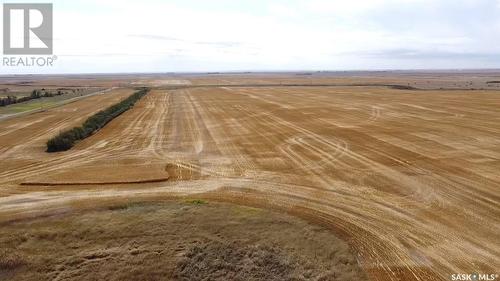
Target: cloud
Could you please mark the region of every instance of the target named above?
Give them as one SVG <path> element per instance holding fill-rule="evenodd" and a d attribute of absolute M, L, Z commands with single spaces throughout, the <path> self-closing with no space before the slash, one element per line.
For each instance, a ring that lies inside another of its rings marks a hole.
<path fill-rule="evenodd" d="M 128 37 L 135 38 L 151 40 L 172 41 L 181 42 L 198 45 L 204 45 L 225 48 L 236 47 L 244 45 L 245 44 L 241 42 L 223 41 L 195 41 L 179 38 L 167 36 L 147 34 L 132 34 Z"/>
<path fill-rule="evenodd" d="M 118 1 L 78 0 L 70 1 L 54 0 L 54 33 L 57 39 L 54 44 L 55 53 L 61 58 L 53 69 L 28 70 L 44 72 L 50 71 L 91 72 L 131 69 L 135 71 L 200 71 L 296 69 L 359 69 L 432 67 L 500 67 L 500 61 L 496 58 L 500 51 L 500 46 L 497 42 L 500 35 L 500 0 L 279 0 L 269 1 L 217 0 L 206 2 L 191 0 L 168 0 Z M 0 72 L 5 73 L 18 70 L 2 68 Z"/>
<path fill-rule="evenodd" d="M 238 47 L 244 45 L 244 43 L 240 42 L 221 41 L 219 42 L 216 41 L 212 42 L 194 42 L 194 44 L 196 44 L 212 46 L 226 48 Z"/>
<path fill-rule="evenodd" d="M 426 51 L 415 49 L 393 49 L 391 50 L 385 50 L 369 52 L 361 52 L 351 53 L 350 55 L 364 56 L 369 58 L 386 59 L 394 60 L 405 59 L 434 60 L 444 60 L 442 59 L 451 60 L 457 59 L 466 60 L 484 60 L 500 62 L 500 52 L 496 53 L 461 52 L 441 51 Z"/>
<path fill-rule="evenodd" d="M 127 35 L 132 38 L 136 38 L 152 40 L 174 41 L 185 41 L 185 40 L 178 38 L 166 36 L 159 35 L 145 34 L 129 34 L 131 35 Z"/>

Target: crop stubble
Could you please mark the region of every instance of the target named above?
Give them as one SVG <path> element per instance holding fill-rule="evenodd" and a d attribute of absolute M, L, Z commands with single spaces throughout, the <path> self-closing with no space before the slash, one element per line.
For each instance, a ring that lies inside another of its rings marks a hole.
<path fill-rule="evenodd" d="M 193 194 L 212 199 L 273 208 L 289 212 L 329 226 L 349 241 L 358 254 L 363 267 L 373 280 L 447 280 L 452 273 L 480 272 L 493 273 L 500 268 L 499 254 L 500 212 L 498 188 L 500 181 L 500 111 L 500 95 L 493 91 L 414 91 L 372 87 L 222 87 L 170 90 L 155 89 L 129 111 L 120 116 L 90 138 L 81 142 L 68 152 L 52 155 L 43 152 L 45 140 L 94 112 L 130 94 L 131 90 L 117 90 L 108 94 L 93 97 L 41 113 L 0 122 L 1 161 L 0 182 L 0 210 L 3 219 L 22 216 L 77 200 L 108 198 L 179 196 Z M 133 181 L 166 177 L 168 181 L 137 184 Z M 19 186 L 31 182 L 52 183 L 51 187 Z M 117 180 L 122 184 L 99 186 L 107 181 L 113 183 Z M 83 182 L 95 183 L 95 187 L 77 185 Z"/>

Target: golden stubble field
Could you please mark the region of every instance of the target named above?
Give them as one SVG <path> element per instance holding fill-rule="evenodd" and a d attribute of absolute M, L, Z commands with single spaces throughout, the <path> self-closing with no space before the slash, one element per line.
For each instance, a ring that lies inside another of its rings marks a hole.
<path fill-rule="evenodd" d="M 400 90 L 382 86 L 268 86 L 223 86 L 173 89 L 157 87 L 130 110 L 114 120 L 103 129 L 67 152 L 52 154 L 44 153 L 45 141 L 60 130 L 81 123 L 84 118 L 131 93 L 133 89 L 118 89 L 43 112 L 0 121 L 0 219 L 5 222 L 28 217 L 71 211 L 78 204 L 89 205 L 100 200 L 128 201 L 180 197 L 185 196 L 266 208 L 289 213 L 328 228 L 351 245 L 360 264 L 371 280 L 448 280 L 453 273 L 496 273 L 500 267 L 500 125 L 500 92 L 483 90 Z"/>

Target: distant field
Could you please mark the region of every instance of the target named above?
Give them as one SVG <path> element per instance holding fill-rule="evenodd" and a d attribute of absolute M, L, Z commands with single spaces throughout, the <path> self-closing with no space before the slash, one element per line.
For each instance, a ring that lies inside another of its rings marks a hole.
<path fill-rule="evenodd" d="M 497 241 L 500 230 L 500 173 L 500 90 L 482 90 L 487 81 L 497 81 L 500 74 L 370 73 L 344 76 L 330 74 L 298 75 L 290 74 L 206 75 L 122 77 L 115 80 L 115 85 L 148 85 L 154 89 L 132 108 L 116 118 L 92 136 L 76 144 L 70 151 L 51 154 L 45 152 L 47 140 L 62 130 L 81 124 L 88 116 L 130 95 L 135 90 L 130 87 L 114 90 L 40 112 L 0 121 L 0 222 L 10 235 L 27 231 L 27 225 L 15 221 L 36 217 L 37 228 L 33 228 L 33 236 L 46 225 L 56 226 L 59 220 L 42 220 L 41 216 L 71 213 L 70 221 L 77 221 L 76 217 L 104 221 L 112 215 L 125 224 L 130 220 L 145 228 L 156 220 L 140 211 L 163 212 L 158 209 L 133 209 L 113 213 L 85 214 L 74 213 L 81 205 L 92 206 L 105 199 L 121 204 L 141 199 L 146 202 L 171 198 L 196 198 L 210 202 L 219 201 L 267 209 L 299 217 L 318 227 L 329 229 L 329 235 L 347 242 L 369 280 L 449 280 L 453 273 L 495 273 L 500 267 L 500 246 Z M 111 242 L 87 253 L 91 260 L 101 260 L 126 255 Z M 222 233 L 241 221 L 227 218 L 219 230 L 207 236 L 211 241 L 229 241 Z M 88 271 L 93 261 L 78 256 L 82 264 L 64 264 L 63 274 Z M 134 245 L 135 237 L 121 237 L 131 227 L 117 228 L 111 235 L 127 245 Z M 265 240 L 276 243 L 280 251 L 287 249 L 278 238 L 286 239 L 290 234 L 275 236 L 259 228 Z M 290 227 L 288 219 L 273 216 L 276 229 Z M 91 83 L 113 85 L 112 78 L 101 78 Z M 219 243 L 202 245 L 200 249 L 220 250 Z M 140 246 L 130 250 L 146 257 L 154 247 L 141 252 Z M 207 224 L 191 217 L 191 229 Z M 160 231 L 167 231 L 173 222 L 164 220 Z M 174 84 L 161 81 L 175 79 L 190 82 Z M 110 229 L 100 228 L 86 233 L 105 233 Z M 309 244 L 317 246 L 313 230 Z M 49 244 L 37 248 L 41 256 Z M 181 254 L 191 251 L 187 247 L 178 250 Z M 83 219 L 82 230 L 90 227 Z M 131 253 L 129 261 L 138 262 Z M 76 224 L 74 233 L 81 233 Z"/>
<path fill-rule="evenodd" d="M 0 98 L 3 98 L 9 96 L 21 97 L 28 96 L 32 93 L 30 92 L 0 92 Z"/>
<path fill-rule="evenodd" d="M 12 114 L 21 113 L 26 111 L 37 110 L 43 110 L 62 103 L 67 100 L 85 96 L 86 95 L 103 90 L 101 89 L 87 89 L 74 93 L 69 93 L 57 96 L 51 97 L 45 97 L 28 101 L 0 107 L 0 117 Z M 8 93 L 18 97 L 29 96 L 31 92 L 29 93 Z"/>
<path fill-rule="evenodd" d="M 14 104 L 10 106 L 5 110 L 0 110 L 1 114 L 5 111 L 5 114 L 14 113 L 18 113 L 31 110 L 37 109 L 41 109 L 49 107 L 54 105 L 58 103 L 55 99 L 50 101 L 46 100 L 42 100 L 40 99 L 41 100 L 31 101 L 23 103 Z"/>
<path fill-rule="evenodd" d="M 17 97 L 30 96 L 33 90 L 40 90 L 44 89 L 45 91 L 54 93 L 60 90 L 64 92 L 70 92 L 73 90 L 83 94 L 91 92 L 97 91 L 100 89 L 96 87 L 89 88 L 89 87 L 84 88 L 76 87 L 47 87 L 34 85 L 32 86 L 22 86 L 24 87 L 17 86 L 12 88 L 6 87 L 2 88 L 1 79 L 0 82 L 0 97 L 15 96 Z"/>

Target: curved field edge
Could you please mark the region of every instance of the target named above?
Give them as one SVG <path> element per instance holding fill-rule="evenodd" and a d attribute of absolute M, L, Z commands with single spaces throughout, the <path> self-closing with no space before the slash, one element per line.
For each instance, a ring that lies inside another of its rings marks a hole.
<path fill-rule="evenodd" d="M 47 217 L 57 217 L 74 213 L 82 213 L 103 208 L 122 209 L 129 205 L 146 203 L 150 204 L 173 200 L 187 201 L 197 205 L 201 202 L 218 202 L 268 210 L 296 217 L 315 225 L 325 228 L 333 235 L 347 242 L 356 255 L 357 261 L 370 280 L 376 280 L 383 281 L 387 280 L 387 272 L 368 262 L 376 256 L 381 259 L 393 259 L 397 253 L 389 249 L 379 252 L 373 252 L 374 257 L 367 258 L 363 254 L 366 243 L 378 245 L 385 248 L 391 247 L 384 244 L 383 239 L 353 224 L 332 215 L 325 211 L 323 207 L 304 198 L 290 196 L 278 193 L 272 194 L 243 187 L 231 186 L 227 184 L 223 184 L 209 188 L 202 185 L 200 187 L 188 186 L 172 189 L 167 187 L 151 188 L 125 188 L 121 190 L 103 190 L 99 188 L 93 190 L 85 189 L 53 191 L 58 194 L 41 194 L 30 199 L 21 197 L 16 201 L 24 201 L 25 205 L 17 203 L 17 209 L 10 211 L 4 211 L 0 213 L 0 226 L 23 221 Z M 446 280 L 438 275 L 430 268 L 426 267 L 400 266 L 397 270 L 392 266 L 391 280 Z"/>
<path fill-rule="evenodd" d="M 268 210 L 199 199 L 185 198 L 175 200 L 122 202 L 116 201 L 98 203 L 91 208 L 83 209 L 75 205 L 73 210 L 56 216 L 40 217 L 2 224 L 0 243 L 2 249 L 0 255 L 0 275 L 13 280 L 67 279 L 92 278 L 111 280 L 135 280 L 139 279 L 156 280 L 174 279 L 179 280 L 199 280 L 201 276 L 215 278 L 225 276 L 237 280 L 368 280 L 348 245 L 325 228 L 288 215 Z"/>

